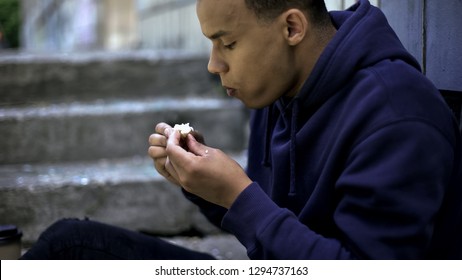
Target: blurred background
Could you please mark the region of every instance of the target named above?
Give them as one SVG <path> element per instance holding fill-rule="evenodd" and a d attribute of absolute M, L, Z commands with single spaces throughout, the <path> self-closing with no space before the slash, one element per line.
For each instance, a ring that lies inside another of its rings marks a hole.
<path fill-rule="evenodd" d="M 101 50 L 107 51 L 144 49 L 155 50 L 175 49 L 192 51 L 201 53 L 208 52 L 208 41 L 202 36 L 195 12 L 195 0 L 45 0 L 0 0 L 0 40 L 2 48 L 18 48 L 25 51 L 34 52 L 67 52 Z M 353 4 L 356 0 L 326 0 L 329 10 L 343 9 Z M 378 6 L 377 0 L 371 3 Z"/>

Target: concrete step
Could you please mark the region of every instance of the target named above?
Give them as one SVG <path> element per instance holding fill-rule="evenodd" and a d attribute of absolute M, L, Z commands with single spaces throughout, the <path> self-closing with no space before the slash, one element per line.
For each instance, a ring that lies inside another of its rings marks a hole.
<path fill-rule="evenodd" d="M 197 237 L 177 237 L 165 239 L 174 244 L 191 249 L 196 251 L 208 253 L 212 255 L 216 258 L 220 260 L 247 260 L 249 259 L 246 252 L 246 248 L 232 235 L 226 234 L 220 234 L 216 235 L 207 236 L 203 238 Z"/>
<path fill-rule="evenodd" d="M 71 217 L 81 218 L 86 217 L 99 221 L 139 231 L 162 235 L 176 235 L 186 231 L 194 230 L 206 234 L 217 234 L 222 233 L 219 229 L 210 224 L 192 203 L 185 199 L 179 188 L 169 183 L 155 171 L 151 160 L 147 157 L 135 157 L 113 160 L 100 160 L 92 162 L 50 164 L 0 165 L 0 215 L 2 224 L 14 224 L 21 228 L 24 234 L 23 239 L 26 244 L 33 243 L 42 231 L 52 223 L 60 218 Z M 232 155 L 243 167 L 245 164 L 245 153 L 240 153 Z"/>
<path fill-rule="evenodd" d="M 137 51 L 120 53 L 75 53 L 71 55 L 61 54 L 42 55 L 21 53 L 0 56 L 0 106 L 15 105 L 26 106 L 32 104 L 48 104 L 74 102 L 92 102 L 98 100 L 135 98 L 184 97 L 198 96 L 205 97 L 226 97 L 220 87 L 219 81 L 207 71 L 208 57 L 185 52 L 173 51 L 163 52 Z"/>
<path fill-rule="evenodd" d="M 77 102 L 42 106 L 12 107 L 0 107 L 0 129 L 2 133 L 0 137 L 0 164 L 12 164 L 46 162 L 61 162 L 94 160 L 102 158 L 116 158 L 146 155 L 149 135 L 154 132 L 155 124 L 161 121 L 171 124 L 182 123 L 189 123 L 197 130 L 203 132 L 207 144 L 230 152 L 240 151 L 245 148 L 247 139 L 246 128 L 248 118 L 247 111 L 240 102 L 231 99 L 201 98 L 170 98 L 113 100 L 88 103 L 81 103 Z"/>

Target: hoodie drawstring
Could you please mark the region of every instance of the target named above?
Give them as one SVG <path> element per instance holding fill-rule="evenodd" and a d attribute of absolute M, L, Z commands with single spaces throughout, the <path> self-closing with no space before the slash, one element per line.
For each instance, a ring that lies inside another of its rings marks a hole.
<path fill-rule="evenodd" d="M 297 145 L 296 136 L 298 127 L 297 127 L 299 111 L 299 100 L 296 98 L 292 100 L 291 108 L 292 110 L 290 118 L 290 136 L 289 159 L 290 176 L 289 185 L 289 189 L 288 196 L 295 196 L 297 192 L 296 183 L 296 170 L 297 154 L 296 156 Z M 275 105 L 281 112 L 281 114 L 285 115 L 283 111 L 289 108 L 281 102 L 280 104 L 279 102 L 268 107 L 267 111 L 265 132 L 264 151 L 263 158 L 261 164 L 266 167 L 272 167 L 271 156 L 272 135 L 274 128 L 274 115 Z"/>
<path fill-rule="evenodd" d="M 268 107 L 267 113 L 265 133 L 264 152 L 263 159 L 261 163 L 262 165 L 266 167 L 270 167 L 271 166 L 270 157 L 271 141 L 273 126 L 273 105 L 272 105 Z"/>
<path fill-rule="evenodd" d="M 297 98 L 296 97 L 293 101 L 291 120 L 291 124 L 290 145 L 290 183 L 289 196 L 293 196 L 296 195 L 296 163 L 297 159 L 296 154 L 297 140 L 296 142 L 297 124 L 298 117 L 299 111 L 299 103 Z"/>

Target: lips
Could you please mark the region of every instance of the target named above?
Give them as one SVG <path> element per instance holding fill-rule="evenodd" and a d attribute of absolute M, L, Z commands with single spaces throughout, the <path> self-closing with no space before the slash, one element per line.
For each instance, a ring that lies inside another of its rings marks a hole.
<path fill-rule="evenodd" d="M 231 97 L 234 97 L 236 95 L 237 91 L 236 89 L 227 87 L 224 87 L 226 90 L 227 95 Z"/>

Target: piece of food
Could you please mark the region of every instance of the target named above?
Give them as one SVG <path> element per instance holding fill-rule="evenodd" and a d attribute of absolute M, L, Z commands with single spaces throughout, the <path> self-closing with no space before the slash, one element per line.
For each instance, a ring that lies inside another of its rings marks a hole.
<path fill-rule="evenodd" d="M 194 128 L 190 126 L 189 127 L 189 123 L 183 124 L 184 123 L 180 124 L 175 124 L 173 128 L 175 130 L 179 131 L 181 135 L 182 138 L 184 138 L 190 133 L 195 130 L 194 129 Z"/>

